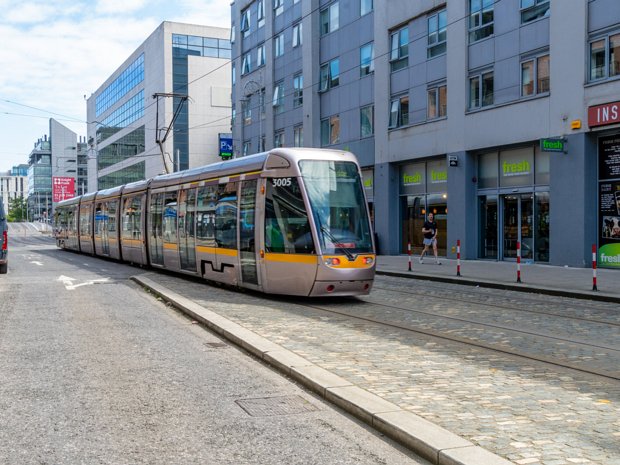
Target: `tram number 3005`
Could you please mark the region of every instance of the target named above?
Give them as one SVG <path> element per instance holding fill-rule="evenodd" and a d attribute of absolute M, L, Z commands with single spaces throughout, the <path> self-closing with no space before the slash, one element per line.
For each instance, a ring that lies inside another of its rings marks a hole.
<path fill-rule="evenodd" d="M 289 187 L 292 185 L 292 181 L 290 177 L 288 178 L 273 178 L 272 181 L 274 187 Z"/>

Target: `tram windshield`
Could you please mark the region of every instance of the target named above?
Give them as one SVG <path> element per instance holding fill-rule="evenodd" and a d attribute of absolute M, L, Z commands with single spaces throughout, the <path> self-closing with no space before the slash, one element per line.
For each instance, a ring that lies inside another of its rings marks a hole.
<path fill-rule="evenodd" d="M 343 253 L 350 257 L 355 253 L 368 253 L 373 251 L 372 246 L 371 233 L 360 176 L 356 164 L 349 162 L 305 160 L 299 163 L 317 229 L 321 248 L 324 254 Z"/>

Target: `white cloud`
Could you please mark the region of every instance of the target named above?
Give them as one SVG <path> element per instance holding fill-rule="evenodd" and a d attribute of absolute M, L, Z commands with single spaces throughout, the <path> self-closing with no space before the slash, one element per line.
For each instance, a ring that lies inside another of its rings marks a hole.
<path fill-rule="evenodd" d="M 137 11 L 144 7 L 146 0 L 101 0 L 96 3 L 95 10 L 97 14 L 125 14 Z"/>
<path fill-rule="evenodd" d="M 3 11 L 4 20 L 6 23 L 21 24 L 23 25 L 40 23 L 45 21 L 53 14 L 55 10 L 53 6 L 49 4 L 45 5 L 34 3 L 29 3 L 25 2 L 9 7 Z"/>

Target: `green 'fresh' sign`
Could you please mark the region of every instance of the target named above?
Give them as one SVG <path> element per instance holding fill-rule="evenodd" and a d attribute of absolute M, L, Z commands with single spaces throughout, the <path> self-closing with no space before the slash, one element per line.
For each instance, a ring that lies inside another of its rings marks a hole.
<path fill-rule="evenodd" d="M 540 147 L 541 151 L 552 152 L 565 152 L 565 140 L 560 138 L 549 138 L 545 139 L 540 139 Z"/>

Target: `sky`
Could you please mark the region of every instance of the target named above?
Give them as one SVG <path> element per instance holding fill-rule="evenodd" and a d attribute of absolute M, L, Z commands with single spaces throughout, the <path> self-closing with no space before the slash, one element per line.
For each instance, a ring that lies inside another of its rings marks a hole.
<path fill-rule="evenodd" d="M 178 1 L 114 0 L 85 1 L 79 0 L 58 0 L 24 1 L 0 0 L 0 172 L 5 172 L 18 164 L 27 163 L 29 155 L 38 139 L 49 134 L 49 119 L 53 118 L 81 136 L 86 136 L 86 100 L 142 43 L 164 20 L 219 27 L 230 27 L 230 0 L 182 0 Z"/>

